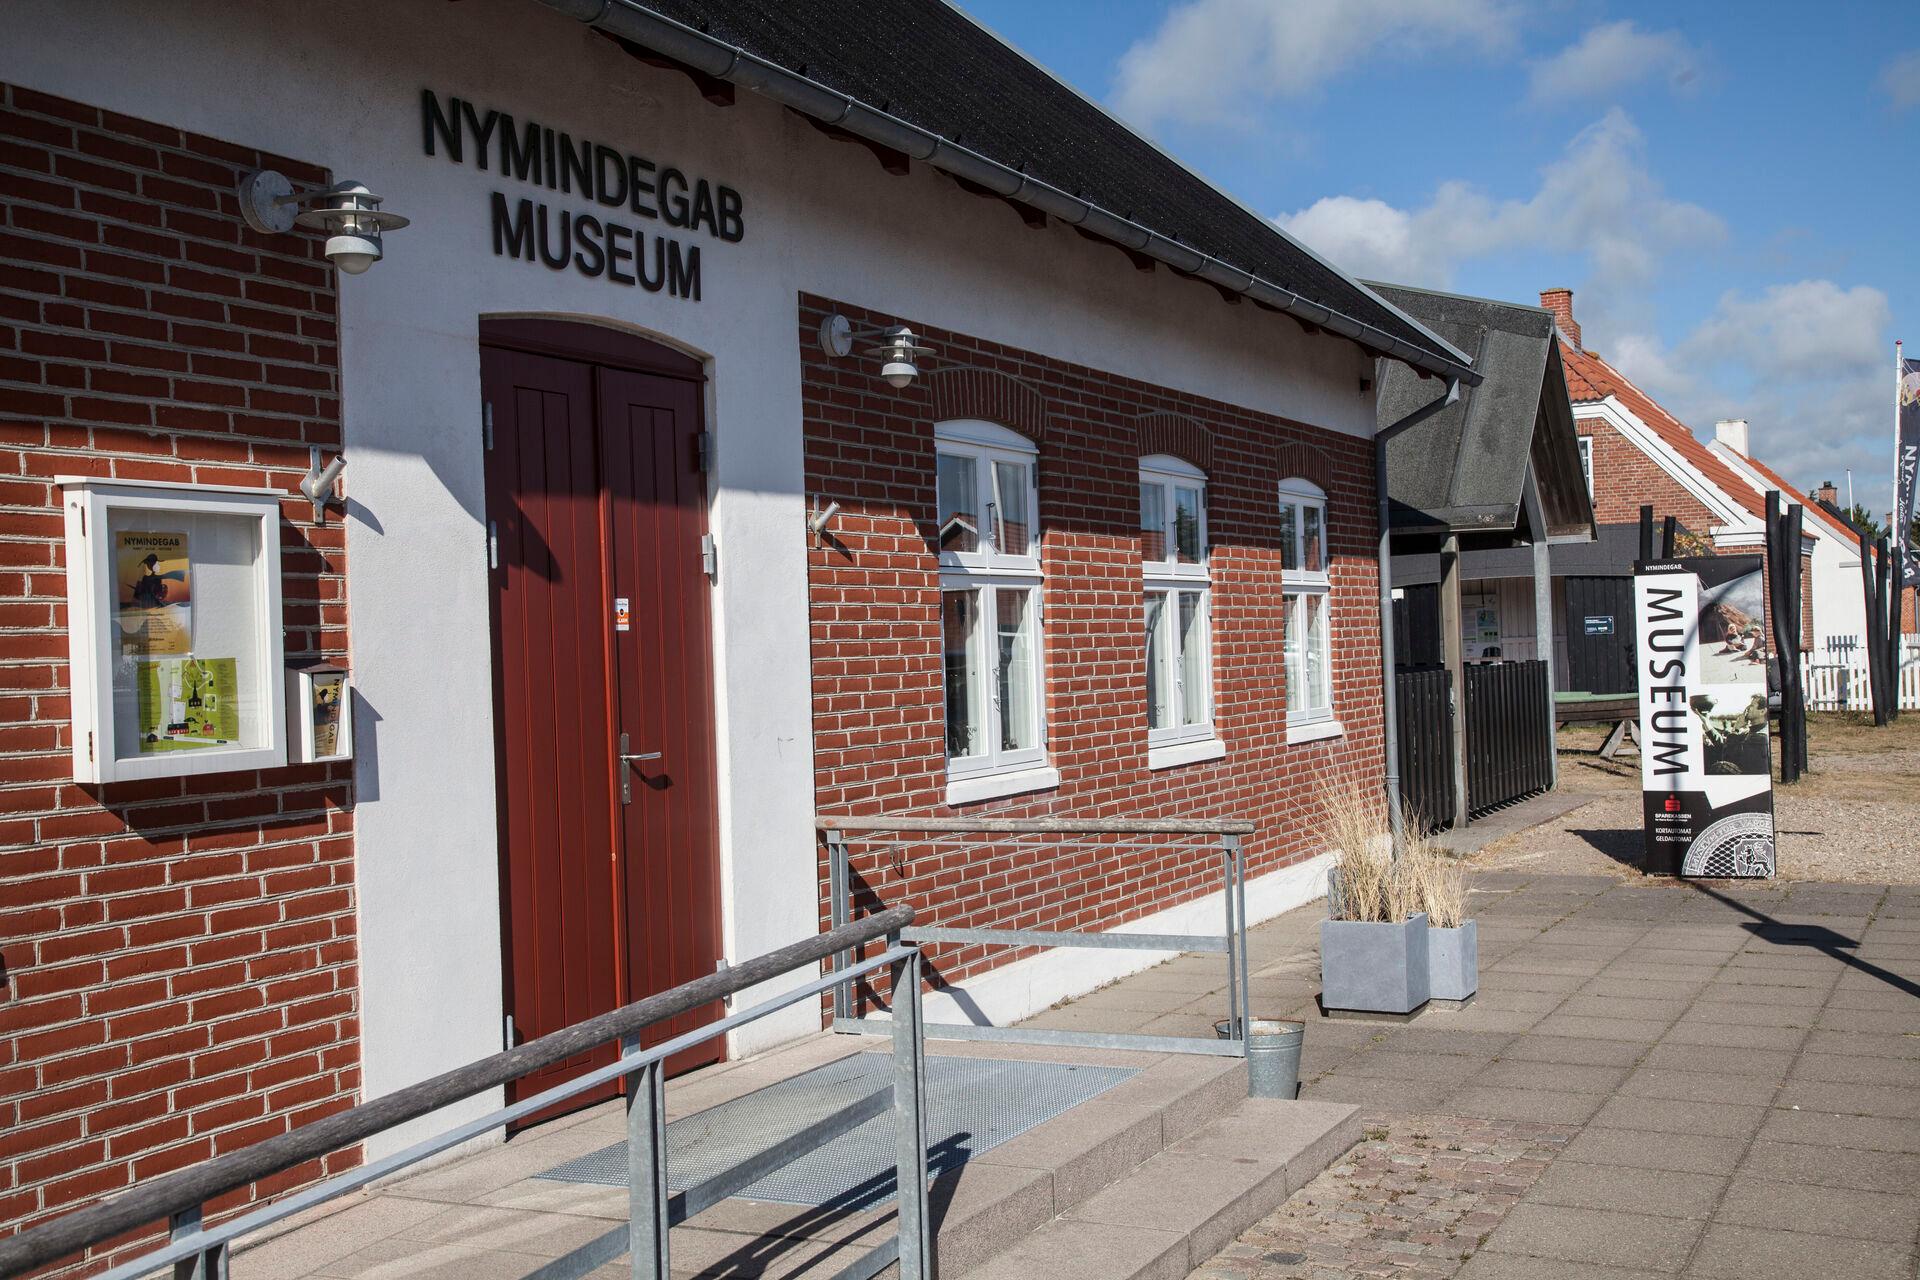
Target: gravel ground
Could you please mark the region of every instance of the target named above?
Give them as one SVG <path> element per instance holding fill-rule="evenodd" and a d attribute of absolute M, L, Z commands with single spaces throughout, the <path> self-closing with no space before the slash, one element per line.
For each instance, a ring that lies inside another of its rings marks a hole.
<path fill-rule="evenodd" d="M 1775 788 L 1778 869 L 1780 879 L 1920 884 L 1920 714 L 1909 713 L 1894 725 L 1876 729 L 1865 716 L 1824 712 L 1810 717 L 1808 774 L 1797 784 Z M 1558 819 L 1491 844 L 1469 860 L 1477 868 L 1571 874 L 1641 875 L 1642 825 L 1638 759 L 1628 749 L 1615 761 L 1602 760 L 1595 753 L 1605 735 L 1600 727 L 1576 726 L 1563 731 L 1560 740 L 1561 789 L 1593 793 L 1595 799 Z"/>

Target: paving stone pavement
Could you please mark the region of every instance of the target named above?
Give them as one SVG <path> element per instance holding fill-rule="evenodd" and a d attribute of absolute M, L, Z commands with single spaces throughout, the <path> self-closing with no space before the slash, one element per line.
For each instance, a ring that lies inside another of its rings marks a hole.
<path fill-rule="evenodd" d="M 1695 883 L 1505 872 L 1477 875 L 1470 907 L 1480 930 L 1481 993 L 1465 1010 L 1431 1012 L 1407 1024 L 1321 1020 L 1317 1015 L 1317 903 L 1256 930 L 1255 1012 L 1308 1019 L 1302 1097 L 1362 1104 L 1379 1134 L 1194 1274 L 1199 1278 L 1398 1276 L 1591 1280 L 1768 1275 L 1910 1280 L 1920 1275 L 1920 887 L 1825 883 Z"/>

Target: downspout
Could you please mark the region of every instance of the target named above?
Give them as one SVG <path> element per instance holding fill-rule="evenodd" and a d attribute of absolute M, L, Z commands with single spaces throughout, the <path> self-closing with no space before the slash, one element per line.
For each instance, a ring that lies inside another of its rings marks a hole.
<path fill-rule="evenodd" d="M 1376 491 L 1378 524 L 1378 565 L 1385 764 L 1385 779 L 1394 859 L 1398 859 L 1404 843 L 1404 818 L 1400 795 L 1400 772 L 1398 762 L 1397 705 L 1395 682 L 1395 643 L 1392 594 L 1390 505 L 1387 462 L 1387 444 L 1392 438 L 1459 400 L 1461 379 L 1450 376 L 1443 395 L 1375 434 Z"/>
<path fill-rule="evenodd" d="M 1432 352 L 1262 278 L 1077 196 L 718 38 L 626 0 L 538 0 L 546 7 L 731 83 L 741 85 L 801 113 L 901 153 L 1146 256 L 1225 291 L 1247 297 L 1430 374 L 1479 384 L 1480 376 L 1466 359 L 1450 360 L 1444 340 L 1437 339 Z"/>

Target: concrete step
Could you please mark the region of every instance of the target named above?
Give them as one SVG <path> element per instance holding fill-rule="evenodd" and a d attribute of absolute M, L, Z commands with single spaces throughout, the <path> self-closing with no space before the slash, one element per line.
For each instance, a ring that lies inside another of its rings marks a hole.
<path fill-rule="evenodd" d="M 1135 1067 L 1136 1076 L 995 1148 L 974 1155 L 960 1169 L 936 1179 L 930 1198 L 943 1276 L 962 1276 L 1085 1202 L 1169 1148 L 1193 1136 L 1246 1098 L 1246 1066 L 1238 1059 L 971 1042 L 937 1042 L 929 1052 Z M 729 1200 L 673 1232 L 675 1277 L 830 1274 L 894 1230 L 893 1208 L 831 1217 L 743 1200 Z"/>
<path fill-rule="evenodd" d="M 1242 1099 L 1219 1116 L 1023 1237 L 1009 1242 L 988 1261 L 969 1270 L 943 1255 L 943 1272 L 973 1280 L 1122 1280 L 1182 1280 L 1327 1167 L 1363 1136 L 1358 1108 L 1341 1104 Z"/>

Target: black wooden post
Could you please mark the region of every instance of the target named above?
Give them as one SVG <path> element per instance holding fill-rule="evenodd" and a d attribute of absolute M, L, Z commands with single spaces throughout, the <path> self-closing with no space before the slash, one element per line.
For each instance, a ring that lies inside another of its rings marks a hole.
<path fill-rule="evenodd" d="M 1639 545 L 1641 562 L 1651 562 L 1653 558 L 1653 505 L 1644 503 L 1640 508 L 1640 534 Z"/>
<path fill-rule="evenodd" d="M 1903 584 L 1905 569 L 1903 549 L 1896 543 L 1890 550 L 1887 649 L 1888 721 L 1897 721 L 1900 710 L 1900 670 L 1903 623 L 1902 610 Z"/>
<path fill-rule="evenodd" d="M 1894 678 L 1889 669 L 1886 643 L 1890 577 L 1890 550 L 1888 540 L 1883 537 L 1877 543 L 1873 578 L 1874 582 L 1873 608 L 1869 615 L 1869 628 L 1878 660 L 1874 704 L 1874 722 L 1878 727 L 1890 723 L 1889 705 L 1894 699 L 1896 691 L 1892 687 Z"/>
<path fill-rule="evenodd" d="M 1876 724 L 1880 724 L 1880 708 L 1882 700 L 1880 668 L 1880 636 L 1882 632 L 1876 584 L 1876 548 L 1868 533 L 1863 530 L 1858 533 L 1863 584 L 1865 631 L 1863 638 L 1868 668 L 1869 697 Z"/>
<path fill-rule="evenodd" d="M 1783 668 L 1783 684 L 1791 693 L 1791 713 L 1798 774 L 1803 774 L 1809 765 L 1802 654 L 1803 632 L 1801 554 L 1804 523 L 1804 505 L 1795 503 L 1786 513 L 1782 540 L 1786 550 L 1782 570 L 1788 600 L 1787 633 L 1790 650 Z"/>
<path fill-rule="evenodd" d="M 1671 514 L 1664 517 L 1662 529 L 1661 554 L 1663 559 L 1670 559 L 1674 558 L 1676 551 L 1677 518 Z"/>

